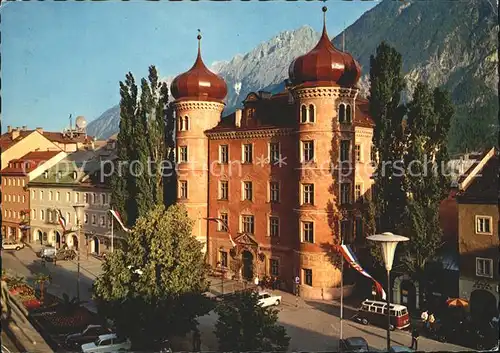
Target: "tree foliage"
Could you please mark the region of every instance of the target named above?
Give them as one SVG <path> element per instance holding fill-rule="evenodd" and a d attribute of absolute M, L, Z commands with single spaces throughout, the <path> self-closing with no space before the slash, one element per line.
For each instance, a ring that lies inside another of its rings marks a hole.
<path fill-rule="evenodd" d="M 278 310 L 271 308 L 262 308 L 258 303 L 258 297 L 257 293 L 249 292 L 241 292 L 233 295 L 219 305 L 216 309 L 219 318 L 216 324 L 215 332 L 219 345 L 219 351 L 230 352 L 287 351 L 290 339 L 286 334 L 285 328 L 277 324 L 278 316 Z"/>
<path fill-rule="evenodd" d="M 101 314 L 114 321 L 118 331 L 131 339 L 134 345 L 141 346 L 148 342 L 156 342 L 177 334 L 183 335 L 197 326 L 196 318 L 210 310 L 210 301 L 201 294 L 207 290 L 206 269 L 202 252 L 202 245 L 191 236 L 192 223 L 183 205 L 172 205 L 167 209 L 162 205 L 158 205 L 144 216 L 139 218 L 133 231 L 126 240 L 123 249 L 118 249 L 108 257 L 103 265 L 103 273 L 96 280 L 94 286 L 94 296 Z"/>
<path fill-rule="evenodd" d="M 137 218 L 144 215 L 156 205 L 162 204 L 169 205 L 173 203 L 173 197 L 166 198 L 167 193 L 166 189 L 171 189 L 175 185 L 173 170 L 174 124 L 172 110 L 168 102 L 169 94 L 167 84 L 159 80 L 158 72 L 154 66 L 150 66 L 148 78 L 141 79 L 140 91 L 131 72 L 126 75 L 125 82 L 120 82 L 120 131 L 118 135 L 117 144 L 118 163 L 122 163 L 122 168 L 117 168 L 121 173 L 114 173 L 112 179 L 112 204 L 120 213 L 128 226 L 133 226 Z"/>

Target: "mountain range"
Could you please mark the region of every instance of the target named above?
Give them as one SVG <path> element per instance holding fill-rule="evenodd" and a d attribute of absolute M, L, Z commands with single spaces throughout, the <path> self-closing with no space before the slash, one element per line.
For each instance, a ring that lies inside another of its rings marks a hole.
<path fill-rule="evenodd" d="M 404 71 L 407 84 L 406 96 L 409 100 L 416 82 L 423 81 L 433 86 L 442 86 L 449 90 L 456 107 L 456 113 L 449 133 L 449 147 L 452 152 L 462 152 L 466 150 L 476 150 L 497 144 L 498 86 L 498 0 L 426 1 L 411 0 L 403 1 L 384 0 L 365 13 L 342 33 L 332 40 L 337 48 L 342 48 L 342 37 L 345 43 L 345 50 L 352 54 L 361 65 L 363 76 L 360 82 L 361 95 L 367 96 L 369 88 L 369 61 L 380 42 L 385 41 L 402 54 Z M 249 92 L 263 90 L 275 93 L 284 89 L 284 81 L 288 76 L 288 66 L 295 58 L 311 50 L 317 42 L 320 35 L 307 25 L 292 31 L 285 31 L 243 55 L 237 55 L 229 61 L 215 62 L 210 68 L 224 78 L 228 86 L 225 113 L 230 113 L 239 106 Z M 88 125 L 88 134 L 101 138 L 107 138 L 119 131 L 119 105 L 109 109 Z"/>

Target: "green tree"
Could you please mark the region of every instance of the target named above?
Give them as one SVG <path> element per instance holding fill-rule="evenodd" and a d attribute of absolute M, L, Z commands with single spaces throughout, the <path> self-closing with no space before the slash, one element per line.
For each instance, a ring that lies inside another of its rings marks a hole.
<path fill-rule="evenodd" d="M 402 228 L 405 235 L 411 240 L 401 248 L 404 253 L 401 259 L 409 272 L 416 276 L 423 275 L 426 265 L 434 256 L 441 245 L 442 233 L 439 222 L 439 208 L 441 200 L 446 196 L 450 180 L 444 173 L 444 169 L 449 159 L 446 146 L 449 127 L 454 111 L 449 95 L 438 88 L 433 91 L 425 84 L 418 82 L 411 102 L 408 106 L 407 126 L 405 132 L 407 143 L 405 158 L 406 173 L 404 180 L 404 188 L 406 197 Z"/>
<path fill-rule="evenodd" d="M 115 165 L 115 171 L 111 177 L 111 206 L 119 212 L 125 224 L 131 227 L 134 223 L 137 216 L 137 208 L 135 198 L 136 188 L 134 176 L 130 172 L 130 162 L 134 160 L 135 152 L 131 144 L 134 120 L 137 108 L 137 99 L 138 89 L 132 73 L 128 72 L 124 82 L 120 81 L 120 129 L 117 138 L 117 159 Z"/>
<path fill-rule="evenodd" d="M 241 292 L 234 295 L 223 302 L 215 309 L 219 317 L 216 326 L 215 332 L 219 345 L 219 351 L 230 352 L 287 351 L 290 339 L 286 334 L 285 328 L 277 324 L 278 316 L 278 310 L 271 308 L 262 308 L 258 303 L 258 297 L 257 293 Z"/>
<path fill-rule="evenodd" d="M 191 236 L 193 222 L 189 217 L 183 205 L 173 205 L 166 209 L 163 205 L 159 205 L 138 219 L 133 231 L 125 241 L 123 249 L 119 249 L 109 256 L 103 266 L 103 273 L 96 280 L 94 286 L 94 296 L 100 312 L 103 316 L 114 321 L 119 332 L 129 337 L 135 347 L 145 348 L 148 343 L 167 338 L 171 335 L 183 335 L 195 328 L 197 324 L 196 318 L 207 313 L 211 308 L 211 302 L 202 295 L 208 288 L 206 277 L 207 273 L 202 252 L 202 245 Z"/>
<path fill-rule="evenodd" d="M 169 103 L 169 92 L 167 84 L 159 80 L 158 72 L 154 66 L 150 66 L 148 78 L 141 79 L 140 95 L 132 73 L 128 73 L 125 82 L 120 82 L 120 92 L 121 96 L 120 109 L 121 113 L 120 130 L 118 137 L 118 161 L 127 166 L 121 169 L 122 173 L 116 173 L 112 179 L 112 198 L 113 206 L 122 214 L 126 223 L 130 228 L 134 225 L 137 218 L 144 215 L 153 207 L 160 204 L 170 205 L 175 201 L 171 190 L 175 185 L 175 174 L 170 172 L 174 170 L 173 157 L 174 142 L 173 138 L 175 126 L 171 107 Z"/>
<path fill-rule="evenodd" d="M 394 231 L 400 222 L 399 216 L 404 206 L 404 195 L 402 191 L 402 178 L 395 172 L 402 160 L 404 148 L 402 120 L 405 114 L 404 106 L 400 104 L 403 91 L 405 87 L 402 69 L 402 59 L 400 54 L 393 48 L 383 42 L 377 47 L 376 55 L 370 57 L 370 82 L 369 111 L 375 123 L 373 142 L 374 149 L 378 155 L 376 169 L 374 190 L 376 209 L 376 216 L 378 220 L 378 228 L 382 231 Z"/>

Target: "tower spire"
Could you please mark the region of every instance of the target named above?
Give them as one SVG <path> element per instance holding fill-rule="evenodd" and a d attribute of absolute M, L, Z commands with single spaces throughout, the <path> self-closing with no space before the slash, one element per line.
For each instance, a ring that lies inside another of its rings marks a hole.
<path fill-rule="evenodd" d="M 327 7 L 325 6 L 322 7 L 323 15 L 323 34 L 326 34 L 327 33 L 326 28 L 326 17 Z"/>
<path fill-rule="evenodd" d="M 201 31 L 202 30 L 198 29 L 198 33 L 197 37 L 198 41 L 198 57 L 201 57 L 201 41 L 202 37 L 201 35 Z"/>
<path fill-rule="evenodd" d="M 344 20 L 344 27 L 342 39 L 342 51 L 345 52 L 345 33 L 346 29 L 345 22 Z"/>

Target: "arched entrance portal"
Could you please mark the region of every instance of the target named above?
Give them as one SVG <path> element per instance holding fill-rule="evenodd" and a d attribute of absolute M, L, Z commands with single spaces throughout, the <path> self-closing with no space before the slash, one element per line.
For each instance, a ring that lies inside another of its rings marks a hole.
<path fill-rule="evenodd" d="M 416 308 L 416 290 L 414 284 L 409 280 L 405 280 L 401 282 L 401 304 L 406 306 L 407 307 L 409 311 L 413 312 Z"/>
<path fill-rule="evenodd" d="M 99 254 L 99 241 L 97 237 L 95 237 L 92 239 L 91 246 L 91 252 L 97 254 Z"/>
<path fill-rule="evenodd" d="M 254 276 L 253 269 L 253 262 L 254 258 L 252 253 L 250 251 L 246 250 L 242 252 L 242 264 L 243 262 L 242 274 L 243 278 L 249 281 L 252 281 Z"/>
<path fill-rule="evenodd" d="M 498 315 L 497 310 L 497 305 L 495 296 L 487 290 L 479 289 L 481 290 L 475 290 L 471 293 L 470 302 L 470 310 L 472 318 L 475 322 L 490 322 L 491 318 Z"/>
<path fill-rule="evenodd" d="M 57 231 L 54 232 L 55 238 L 55 243 L 57 249 L 61 248 L 61 236 L 59 232 Z"/>
<path fill-rule="evenodd" d="M 36 233 L 36 238 L 35 240 L 39 242 L 41 245 L 43 242 L 43 232 L 41 230 L 37 230 Z"/>

